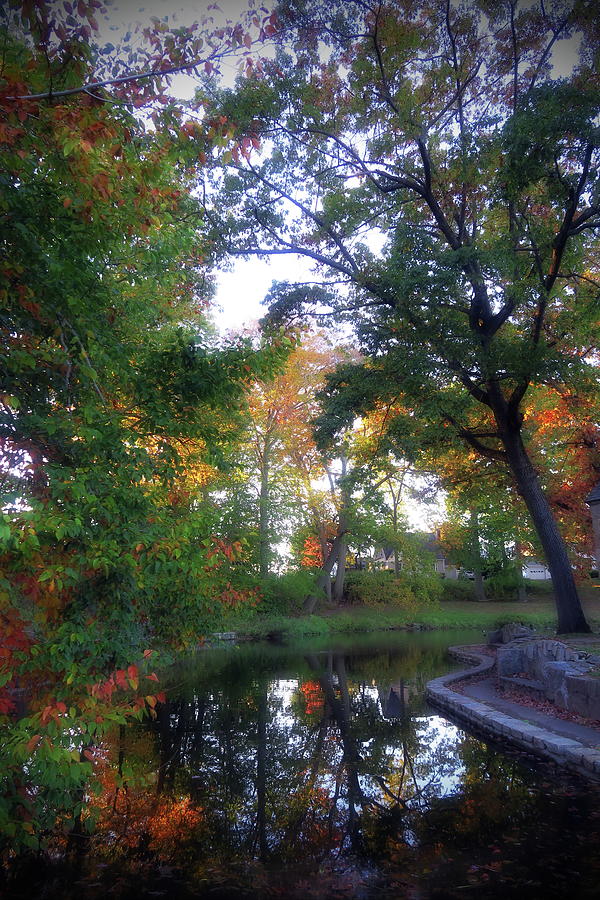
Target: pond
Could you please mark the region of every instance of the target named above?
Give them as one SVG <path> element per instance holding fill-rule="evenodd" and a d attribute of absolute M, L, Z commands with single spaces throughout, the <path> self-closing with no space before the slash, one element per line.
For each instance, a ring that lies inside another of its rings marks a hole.
<path fill-rule="evenodd" d="M 243 645 L 199 653 L 170 671 L 166 702 L 157 707 L 155 720 L 120 728 L 95 753 L 96 791 L 88 798 L 94 829 L 57 841 L 53 859 L 29 858 L 9 884 L 7 896 L 79 898 L 197 897 L 284 898 L 482 898 L 597 897 L 600 880 L 600 789 L 478 739 L 427 706 L 424 697 L 425 682 L 453 666 L 445 650 L 449 644 L 474 642 L 478 636 L 473 633 L 432 632 L 363 636 L 332 646 Z"/>

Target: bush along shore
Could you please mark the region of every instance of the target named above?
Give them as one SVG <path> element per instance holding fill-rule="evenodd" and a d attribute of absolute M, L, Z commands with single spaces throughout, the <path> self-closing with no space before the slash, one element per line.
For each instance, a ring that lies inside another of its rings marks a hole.
<path fill-rule="evenodd" d="M 419 610 L 408 610 L 382 605 L 378 608 L 359 606 L 325 608 L 320 615 L 300 616 L 275 615 L 255 618 L 250 621 L 231 621 L 227 629 L 239 639 L 261 640 L 270 639 L 292 640 L 312 636 L 323 637 L 346 634 L 399 630 L 470 629 L 488 631 L 510 622 L 528 624 L 549 635 L 556 629 L 556 618 L 551 596 L 526 603 L 506 602 L 479 604 L 467 601 L 450 601 L 431 604 Z M 600 628 L 600 598 L 586 600 L 586 611 L 594 628 Z"/>

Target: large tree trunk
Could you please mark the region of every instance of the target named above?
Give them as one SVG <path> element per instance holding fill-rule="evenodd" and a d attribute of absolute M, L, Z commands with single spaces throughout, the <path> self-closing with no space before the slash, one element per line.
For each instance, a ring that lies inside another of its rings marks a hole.
<path fill-rule="evenodd" d="M 515 561 L 517 569 L 517 576 L 518 592 L 517 597 L 519 602 L 527 602 L 526 588 L 523 573 L 523 559 L 521 543 L 517 540 L 515 542 Z"/>
<path fill-rule="evenodd" d="M 488 597 L 486 596 L 482 570 L 476 568 L 474 572 L 475 598 L 477 602 L 488 602 Z"/>
<path fill-rule="evenodd" d="M 525 448 L 519 431 L 504 423 L 500 430 L 509 465 L 515 478 L 518 490 L 526 505 L 543 548 L 552 579 L 557 611 L 557 633 L 590 632 L 578 595 L 571 565 L 564 542 L 535 470 Z"/>
<path fill-rule="evenodd" d="M 319 526 L 319 538 L 322 558 L 324 562 L 328 557 L 328 547 L 325 524 L 322 521 Z M 324 586 L 328 601 L 332 601 L 332 587 L 331 578 L 327 578 Z"/>
<path fill-rule="evenodd" d="M 331 581 L 331 573 L 335 565 L 339 558 L 340 548 L 344 541 L 345 532 L 337 535 L 333 542 L 331 549 L 315 585 L 315 591 L 307 597 L 304 606 L 304 610 L 308 615 L 313 613 L 318 601 L 327 590 L 327 583 Z"/>
<path fill-rule="evenodd" d="M 344 592 L 346 565 L 347 545 L 347 537 L 344 533 L 339 546 L 337 564 L 337 569 L 334 583 L 333 594 L 333 598 L 336 603 L 341 603 L 344 598 Z"/>
<path fill-rule="evenodd" d="M 340 603 L 343 601 L 346 569 L 346 560 L 348 540 L 347 536 L 348 526 L 348 511 L 350 503 L 350 494 L 347 483 L 344 480 L 347 474 L 347 467 L 348 461 L 346 457 L 342 455 L 341 460 L 341 472 L 340 476 L 341 498 L 339 516 L 338 533 L 341 538 L 338 550 L 337 569 L 333 592 L 333 598 L 335 602 Z"/>
<path fill-rule="evenodd" d="M 261 462 L 260 473 L 259 518 L 259 561 L 260 575 L 261 579 L 267 578 L 269 574 L 270 564 L 270 548 L 269 517 L 270 495 L 269 472 L 269 458 L 270 448 L 265 440 L 264 450 Z"/>

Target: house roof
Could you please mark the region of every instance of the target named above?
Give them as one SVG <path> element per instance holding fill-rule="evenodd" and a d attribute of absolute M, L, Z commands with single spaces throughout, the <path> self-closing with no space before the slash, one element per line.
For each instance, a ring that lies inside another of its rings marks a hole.
<path fill-rule="evenodd" d="M 435 554 L 437 559 L 445 558 L 445 554 L 440 544 L 437 532 L 428 532 L 420 534 L 423 549 Z"/>
<path fill-rule="evenodd" d="M 586 498 L 585 501 L 588 504 L 592 504 L 600 502 L 600 481 L 591 491 Z"/>

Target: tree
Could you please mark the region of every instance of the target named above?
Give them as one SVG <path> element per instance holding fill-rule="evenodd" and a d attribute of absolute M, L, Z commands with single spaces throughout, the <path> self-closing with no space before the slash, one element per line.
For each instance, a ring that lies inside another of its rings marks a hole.
<path fill-rule="evenodd" d="M 476 3 L 468 10 L 452 2 L 414 3 L 353 2 L 326 4 L 309 0 L 281 4 L 281 50 L 276 60 L 263 62 L 264 77 L 250 76 L 234 90 L 217 92 L 211 111 L 236 123 L 234 141 L 267 139 L 272 150 L 257 158 L 232 160 L 213 172 L 221 209 L 210 208 L 214 239 L 227 254 L 298 254 L 313 260 L 321 285 L 281 285 L 273 294 L 272 319 L 314 312 L 354 323 L 364 363 L 342 368 L 330 382 L 331 408 L 338 430 L 372 406 L 399 398 L 429 423 L 429 437 L 444 426 L 454 430 L 471 449 L 506 466 L 527 507 L 552 572 L 560 631 L 587 631 L 565 545 L 536 470 L 534 442 L 527 441 L 525 400 L 533 385 L 577 385 L 577 391 L 595 391 L 598 379 L 588 338 L 590 323 L 597 320 L 598 287 L 595 237 L 600 221 L 597 130 L 598 94 L 593 75 L 593 50 L 597 43 L 597 22 L 589 4 Z M 399 416 L 388 424 L 399 439 L 416 443 L 410 417 Z M 382 249 L 374 251 L 367 235 L 375 234 Z"/>
<path fill-rule="evenodd" d="M 91 767 L 84 755 L 91 735 L 154 706 L 157 699 L 140 685 L 143 654 L 153 640 L 177 646 L 195 643 L 234 606 L 256 603 L 256 594 L 235 580 L 235 549 L 214 538 L 215 514 L 201 493 L 242 423 L 246 393 L 254 379 L 268 379 L 286 354 L 290 343 L 279 334 L 265 353 L 244 341 L 216 346 L 203 315 L 210 297 L 207 241 L 190 221 L 189 182 L 176 142 L 145 129 L 131 108 L 82 91 L 52 101 L 14 100 L 20 93 L 33 93 L 55 75 L 54 85 L 78 83 L 90 74 L 89 49 L 75 38 L 54 48 L 3 33 L 0 91 L 1 210 L 0 331 L 4 352 L 0 368 L 0 632 L 0 704 L 3 782 L 10 786 L 0 805 L 0 818 L 11 830 L 14 847 L 35 847 L 60 810 L 79 805 Z M 46 8 L 36 3 L 33 17 Z"/>
<path fill-rule="evenodd" d="M 540 386 L 530 393 L 527 405 L 527 427 L 539 449 L 536 462 L 543 471 L 549 500 L 571 552 L 571 557 L 580 576 L 588 576 L 592 552 L 592 531 L 589 512 L 584 499 L 600 478 L 600 441 L 598 396 L 589 396 L 575 389 L 562 389 L 558 386 Z"/>
<path fill-rule="evenodd" d="M 387 422 L 390 412 L 389 408 L 375 410 L 363 419 L 356 441 L 357 464 L 365 467 L 370 476 L 363 475 L 363 481 L 371 480 L 371 485 L 367 490 L 371 493 L 379 492 L 384 498 L 384 506 L 389 509 L 390 533 L 394 557 L 394 572 L 396 577 L 400 575 L 401 559 L 398 543 L 401 527 L 406 531 L 406 525 L 403 515 L 403 507 L 407 485 L 412 473 L 411 463 L 404 459 L 398 459 L 387 439 Z"/>
<path fill-rule="evenodd" d="M 214 487 L 223 493 L 221 505 L 225 512 L 223 523 L 226 536 L 246 537 L 250 562 L 263 579 L 268 576 L 275 556 L 274 544 L 286 542 L 289 536 L 312 530 L 318 535 L 325 555 L 327 522 L 332 512 L 331 504 L 326 501 L 327 492 L 318 482 L 325 479 L 327 461 L 315 445 L 311 422 L 318 410 L 317 391 L 323 386 L 326 373 L 334 369 L 336 362 L 348 357 L 342 349 L 334 349 L 327 337 L 316 332 L 289 335 L 289 356 L 279 370 L 263 380 L 256 380 L 247 394 L 247 422 L 244 439 L 237 444 L 230 461 L 231 471 Z M 254 327 L 243 332 L 257 347 L 261 341 L 266 348 L 274 336 L 261 335 Z"/>

